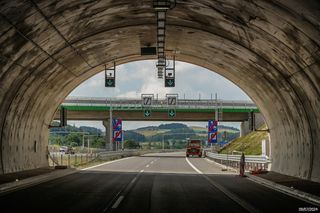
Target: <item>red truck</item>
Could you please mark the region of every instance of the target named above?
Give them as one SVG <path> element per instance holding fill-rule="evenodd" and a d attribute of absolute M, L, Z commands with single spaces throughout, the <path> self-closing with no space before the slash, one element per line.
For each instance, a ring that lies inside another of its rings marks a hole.
<path fill-rule="evenodd" d="M 202 157 L 202 144 L 200 140 L 189 140 L 187 143 L 186 157 L 193 156 L 197 156 Z"/>

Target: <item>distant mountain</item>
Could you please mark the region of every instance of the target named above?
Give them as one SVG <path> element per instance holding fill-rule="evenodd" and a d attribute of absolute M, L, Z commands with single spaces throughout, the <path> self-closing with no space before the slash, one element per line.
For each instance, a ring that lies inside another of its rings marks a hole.
<path fill-rule="evenodd" d="M 170 124 L 162 124 L 157 128 L 162 129 L 175 129 L 188 128 L 188 126 L 184 124 L 176 123 L 172 123 Z"/>
<path fill-rule="evenodd" d="M 207 141 L 207 127 L 188 127 L 187 125 L 178 123 L 172 123 L 170 124 L 162 124 L 158 126 L 151 126 L 140 128 L 133 130 L 125 131 L 125 140 L 133 140 L 139 142 L 160 142 L 163 140 L 169 140 L 167 139 L 176 140 L 184 140 L 187 138 L 201 139 L 199 140 Z M 218 141 L 230 141 L 238 137 L 240 133 L 239 129 L 222 125 L 219 125 L 218 128 L 219 132 L 218 133 Z"/>
<path fill-rule="evenodd" d="M 144 135 L 131 130 L 126 130 L 128 131 L 124 131 L 124 140 L 130 140 L 140 142 L 142 142 L 146 141 L 146 137 Z"/>
<path fill-rule="evenodd" d="M 58 128 L 59 122 L 55 122 L 55 121 L 50 124 L 53 126 L 58 126 L 50 128 L 50 133 L 54 133 L 57 135 L 65 135 L 71 133 L 71 132 L 76 133 L 86 133 L 90 135 L 102 135 L 102 131 L 100 129 L 92 127 L 84 126 L 77 127 L 75 126 L 68 125 L 65 127 L 59 127 Z"/>

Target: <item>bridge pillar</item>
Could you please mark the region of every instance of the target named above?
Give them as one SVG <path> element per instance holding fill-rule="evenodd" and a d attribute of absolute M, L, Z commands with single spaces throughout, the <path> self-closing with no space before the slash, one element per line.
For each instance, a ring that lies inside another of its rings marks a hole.
<path fill-rule="evenodd" d="M 103 124 L 105 128 L 106 135 L 105 138 L 106 144 L 105 146 L 106 150 L 114 151 L 116 150 L 116 146 L 115 145 L 112 141 L 112 131 L 110 123 L 110 119 L 106 119 L 108 120 L 103 120 Z"/>
<path fill-rule="evenodd" d="M 244 136 L 250 133 L 251 131 L 249 127 L 249 121 L 243 121 L 242 123 L 241 121 L 240 128 L 240 137 Z"/>
<path fill-rule="evenodd" d="M 249 120 L 247 120 L 242 122 L 241 121 L 240 130 L 240 137 L 244 136 L 252 132 L 251 128 L 250 130 Z M 260 113 L 255 113 L 254 116 L 255 122 L 254 120 L 255 126 L 256 129 L 260 127 L 264 124 L 265 124 L 265 121 L 263 115 Z"/>

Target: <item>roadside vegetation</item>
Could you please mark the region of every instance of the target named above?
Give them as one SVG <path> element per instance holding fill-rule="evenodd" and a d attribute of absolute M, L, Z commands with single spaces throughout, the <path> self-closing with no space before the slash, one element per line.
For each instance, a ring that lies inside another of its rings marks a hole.
<path fill-rule="evenodd" d="M 244 152 L 245 155 L 261 155 L 262 151 L 261 146 L 261 141 L 268 138 L 268 133 L 264 131 L 257 131 L 250 133 L 247 135 L 235 139 L 225 146 L 219 151 L 219 153 L 224 154 L 232 154 L 230 153 L 238 154 Z M 268 127 L 264 124 L 263 126 L 258 129 L 260 130 L 264 130 Z"/>
<path fill-rule="evenodd" d="M 145 150 L 154 149 L 162 149 L 163 147 L 166 149 L 185 149 L 187 138 L 194 139 L 198 139 L 202 141 L 204 146 L 207 141 L 207 129 L 204 127 L 190 127 L 186 125 L 178 123 L 172 123 L 170 124 L 164 124 L 157 126 L 149 126 L 132 130 L 124 131 L 124 149 L 141 149 Z M 81 153 L 95 152 L 100 149 L 104 149 L 106 145 L 105 133 L 98 129 L 97 128 L 84 126 L 78 127 L 68 125 L 68 126 L 62 128 L 60 127 L 54 127 L 50 129 L 49 146 L 50 151 L 58 152 L 60 146 L 66 146 L 73 147 L 76 153 L 83 152 Z M 227 143 L 239 136 L 239 130 L 235 128 L 219 125 L 218 142 L 224 141 L 223 142 Z M 58 126 L 58 122 L 53 122 L 52 126 Z"/>

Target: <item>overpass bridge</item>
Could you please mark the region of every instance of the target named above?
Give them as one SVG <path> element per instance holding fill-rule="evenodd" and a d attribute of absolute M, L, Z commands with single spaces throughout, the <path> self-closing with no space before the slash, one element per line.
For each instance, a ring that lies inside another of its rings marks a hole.
<path fill-rule="evenodd" d="M 159 99 L 153 100 L 153 104 L 149 107 L 151 110 L 151 116 L 145 117 L 141 99 L 109 98 L 99 98 L 93 97 L 89 98 L 79 97 L 68 97 L 60 106 L 56 112 L 54 119 L 60 119 L 60 111 L 62 107 L 67 109 L 67 120 L 91 120 L 102 121 L 106 129 L 105 131 L 107 135 L 106 140 L 106 144 L 110 144 L 113 150 L 115 145 L 111 142 L 110 117 L 115 118 L 119 118 L 125 121 L 206 121 L 215 119 L 216 115 L 219 121 L 228 122 L 241 122 L 240 129 L 240 135 L 242 136 L 251 132 L 251 128 L 249 128 L 249 120 L 250 116 L 254 116 L 254 122 L 257 126 L 261 126 L 265 121 L 259 110 L 253 102 L 249 101 L 216 100 L 210 99 L 177 99 L 177 105 L 173 107 L 176 109 L 176 114 L 173 118 L 168 115 L 168 111 L 169 107 L 165 99 Z"/>
<path fill-rule="evenodd" d="M 59 108 L 55 114 L 54 119 L 59 119 L 61 106 L 68 110 L 67 117 L 68 120 L 104 120 L 109 119 L 109 111 L 112 110 L 112 116 L 127 121 L 143 121 L 141 120 L 150 121 L 207 121 L 211 119 L 214 119 L 216 110 L 218 111 L 218 120 L 226 122 L 243 122 L 248 120 L 251 112 L 253 112 L 257 115 L 261 113 L 254 103 L 250 101 L 219 100 L 207 99 L 178 99 L 175 108 L 176 112 L 176 116 L 172 117 L 168 117 L 168 106 L 165 99 L 160 99 L 154 100 L 152 105 L 150 108 L 152 112 L 151 117 L 145 117 L 143 113 L 144 107 L 143 109 L 141 99 L 113 98 L 112 99 L 100 98 L 68 97 Z"/>

